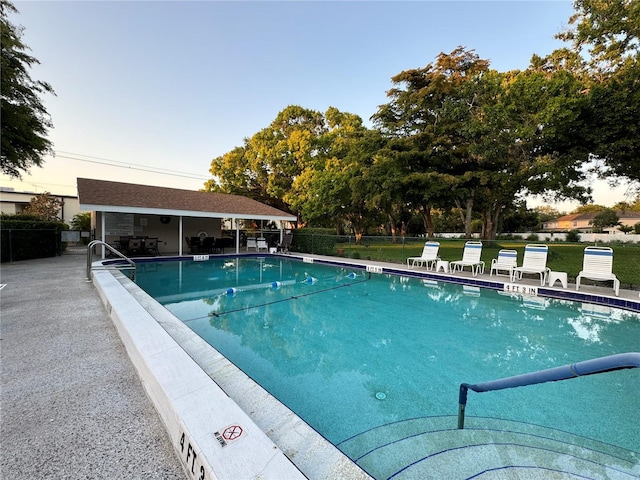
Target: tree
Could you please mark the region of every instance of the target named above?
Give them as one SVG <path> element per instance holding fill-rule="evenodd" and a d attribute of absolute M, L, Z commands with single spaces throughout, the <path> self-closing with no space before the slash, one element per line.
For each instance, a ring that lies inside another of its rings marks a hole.
<path fill-rule="evenodd" d="M 593 83 L 590 89 L 590 104 L 588 115 L 585 119 L 589 134 L 588 144 L 592 146 L 592 153 L 598 158 L 602 160 L 609 169 L 609 174 L 627 178 L 633 182 L 640 182 L 640 59 L 629 60 L 604 81 Z"/>
<path fill-rule="evenodd" d="M 257 200 L 286 211 L 290 210 L 289 205 L 284 199 L 291 192 L 294 181 L 307 167 L 311 167 L 318 158 L 320 146 L 319 139 L 326 131 L 326 123 L 322 113 L 297 106 L 288 106 L 278 114 L 269 127 L 263 129 L 244 141 L 244 145 L 222 156 L 212 160 L 210 171 L 216 180 L 205 183 L 206 190 L 247 195 Z"/>
<path fill-rule="evenodd" d="M 589 58 L 593 69 L 611 71 L 625 63 L 629 57 L 637 57 L 640 53 L 640 45 L 637 41 L 640 37 L 640 7 L 637 0 L 617 0 L 613 1 L 591 0 L 574 0 L 574 7 L 576 12 L 569 20 L 570 27 L 556 36 L 561 39 L 572 43 L 575 50 Z"/>
<path fill-rule="evenodd" d="M 584 84 L 579 78 L 561 67 L 541 69 L 534 64 L 526 70 L 501 73 L 490 71 L 479 80 L 486 85 L 478 90 L 477 99 L 478 107 L 471 118 L 468 126 L 473 138 L 469 152 L 483 168 L 482 177 L 482 189 L 477 201 L 481 201 L 484 224 L 483 238 L 495 238 L 500 216 L 525 194 L 535 194 L 558 199 L 570 198 L 586 201 L 591 189 L 581 186 L 585 174 L 578 166 L 589 159 L 589 150 L 583 145 L 581 131 L 581 117 L 586 101 L 581 92 Z"/>
<path fill-rule="evenodd" d="M 615 204 L 612 208 L 617 211 L 626 212 L 640 212 L 640 195 L 638 195 L 631 203 L 624 201 L 619 202 Z"/>
<path fill-rule="evenodd" d="M 535 209 L 529 210 L 526 205 L 526 201 L 522 200 L 514 204 L 514 206 L 504 213 L 501 223 L 502 226 L 501 231 L 510 233 L 517 232 L 521 232 L 538 231 L 541 225 L 544 220 L 541 220 L 539 214 Z"/>
<path fill-rule="evenodd" d="M 440 53 L 434 62 L 422 68 L 404 71 L 391 78 L 395 86 L 387 94 L 391 102 L 381 106 L 373 117 L 374 123 L 386 135 L 396 140 L 390 146 L 395 149 L 394 155 L 386 156 L 398 163 L 398 167 L 411 184 L 404 202 L 421 211 L 426 224 L 432 223 L 429 216 L 433 207 L 448 207 L 454 203 L 460 207 L 464 219 L 466 236 L 471 236 L 471 216 L 475 194 L 479 184 L 477 165 L 468 155 L 469 139 L 462 128 L 469 119 L 470 106 L 474 105 L 474 92 L 465 86 L 488 70 L 489 61 L 480 59 L 474 52 L 458 47 L 449 54 Z M 442 190 L 432 191 L 434 185 L 442 186 Z"/>
<path fill-rule="evenodd" d="M 440 54 L 435 62 L 422 69 L 405 71 L 391 79 L 398 87 L 389 91 L 390 102 L 380 107 L 373 118 L 376 125 L 394 140 L 389 145 L 395 148 L 395 158 L 404 172 L 404 180 L 402 204 L 423 212 L 427 226 L 431 208 L 448 208 L 455 205 L 465 226 L 465 236 L 470 237 L 474 210 L 483 216 L 483 238 L 495 238 L 501 214 L 522 194 L 529 193 L 566 198 L 584 199 L 590 191 L 580 185 L 585 175 L 576 165 L 588 158 L 589 152 L 581 143 L 576 131 L 584 101 L 580 94 L 583 85 L 577 77 L 557 66 L 502 73 L 489 69 L 489 62 L 481 59 L 473 52 L 459 47 L 448 55 Z"/>
<path fill-rule="evenodd" d="M 539 223 L 543 223 L 560 217 L 566 215 L 566 213 L 560 211 L 555 208 L 548 205 L 543 205 L 533 208 L 533 211 L 537 214 Z"/>
<path fill-rule="evenodd" d="M 316 226 L 335 226 L 338 233 L 342 233 L 345 228 L 355 235 L 357 243 L 377 216 L 378 205 L 368 202 L 368 184 L 364 177 L 382 143 L 379 132 L 364 128 L 361 117 L 330 107 L 325 114 L 328 130 L 318 138 L 319 149 L 314 161 L 296 177 L 290 192 L 284 197 L 294 211 L 299 211 L 303 221 Z"/>
<path fill-rule="evenodd" d="M 60 214 L 62 207 L 62 200 L 53 196 L 48 191 L 35 196 L 31 199 L 30 204 L 24 209 L 24 213 L 35 215 L 44 220 L 52 221 L 56 221 L 60 220 Z"/>
<path fill-rule="evenodd" d="M 46 137 L 48 130 L 52 125 L 50 118 L 39 97 L 46 93 L 55 94 L 53 88 L 46 82 L 33 80 L 27 70 L 40 61 L 25 52 L 29 49 L 22 41 L 23 29 L 10 23 L 7 17 L 10 12 L 18 11 L 8 0 L 0 0 L 1 67 L 0 88 L 1 95 L 0 110 L 1 125 L 0 162 L 3 173 L 15 178 L 21 178 L 21 174 L 28 171 L 32 166 L 40 166 L 46 154 L 52 153 L 52 144 Z"/>
<path fill-rule="evenodd" d="M 636 0 L 603 1 L 599 0 L 574 0 L 576 12 L 569 20 L 570 27 L 556 36 L 561 39 L 571 43 L 575 53 L 589 59 L 582 68 L 578 67 L 575 71 L 582 70 L 592 78 L 586 90 L 589 94 L 590 106 L 584 119 L 586 130 L 590 133 L 587 144 L 591 146 L 593 155 L 603 161 L 608 170 L 599 174 L 625 177 L 634 182 L 640 182 L 640 3 Z"/>
<path fill-rule="evenodd" d="M 586 204 L 578 207 L 574 209 L 572 213 L 574 214 L 583 213 L 588 213 L 601 212 L 607 209 L 607 207 L 601 205 L 595 204 Z"/>
<path fill-rule="evenodd" d="M 85 212 L 86 213 L 81 213 L 74 215 L 71 226 L 75 230 L 83 231 L 87 231 L 91 230 L 91 213 Z"/>
<path fill-rule="evenodd" d="M 616 212 L 612 209 L 605 209 L 600 212 L 593 218 L 592 223 L 593 228 L 597 231 L 601 231 L 608 227 L 612 227 L 620 225 L 619 218 Z"/>

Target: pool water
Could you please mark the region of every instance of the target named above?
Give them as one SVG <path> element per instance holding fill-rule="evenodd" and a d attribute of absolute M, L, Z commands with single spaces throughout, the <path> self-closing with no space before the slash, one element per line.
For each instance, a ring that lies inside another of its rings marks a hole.
<path fill-rule="evenodd" d="M 361 270 L 308 263 L 276 257 L 240 257 L 202 261 L 143 263 L 136 272 L 136 283 L 247 374 L 329 440 L 354 458 L 347 445 L 356 437 L 379 428 L 427 418 L 439 418 L 444 428 L 456 429 L 459 385 L 463 382 L 477 383 L 618 353 L 637 351 L 640 344 L 640 316 L 636 313 L 601 306 L 537 297 L 512 297 L 496 291 L 394 275 L 369 274 Z M 477 394 L 470 391 L 466 417 L 476 423 L 498 419 L 562 431 L 636 452 L 640 450 L 640 422 L 636 421 L 640 405 L 640 368 L 527 387 Z"/>

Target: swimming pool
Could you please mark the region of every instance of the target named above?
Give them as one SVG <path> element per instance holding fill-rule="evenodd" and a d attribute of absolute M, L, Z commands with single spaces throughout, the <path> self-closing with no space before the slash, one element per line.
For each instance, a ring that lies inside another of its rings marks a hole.
<path fill-rule="evenodd" d="M 406 440 L 433 443 L 439 461 L 446 453 L 470 447 L 468 435 L 462 445 L 450 446 L 461 437 L 456 430 L 457 389 L 461 382 L 479 382 L 615 353 L 637 350 L 640 327 L 637 314 L 610 308 L 538 297 L 521 298 L 502 295 L 496 291 L 394 275 L 371 275 L 361 270 L 306 263 L 274 257 L 221 258 L 204 262 L 165 262 L 141 264 L 136 282 L 208 342 L 377 478 L 418 475 L 426 457 L 423 443 L 412 457 Z M 637 422 L 629 422 L 640 405 L 637 394 L 638 370 L 616 372 L 576 380 L 471 396 L 467 413 L 472 428 L 538 439 L 537 452 L 548 450 L 549 444 L 581 445 L 589 450 L 613 456 L 623 464 L 616 472 L 637 467 L 640 432 Z M 476 444 L 496 446 L 493 440 Z M 403 456 L 393 451 L 401 447 Z"/>

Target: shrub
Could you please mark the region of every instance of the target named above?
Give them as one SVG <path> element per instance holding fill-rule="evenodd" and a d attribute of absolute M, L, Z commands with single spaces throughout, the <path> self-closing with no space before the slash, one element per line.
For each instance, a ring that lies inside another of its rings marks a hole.
<path fill-rule="evenodd" d="M 566 235 L 566 241 L 572 243 L 576 243 L 580 241 L 580 236 L 579 231 L 574 229 L 574 230 L 569 231 Z"/>
<path fill-rule="evenodd" d="M 534 233 L 529 235 L 526 238 L 526 240 L 531 241 L 539 241 L 539 235 Z"/>
<path fill-rule="evenodd" d="M 61 242 L 61 230 L 67 230 L 68 226 L 64 222 L 58 221 L 45 221 L 33 215 L 7 215 L 3 214 L 0 218 L 1 250 L 0 261 L 4 262 L 56 256 L 62 253 L 63 246 Z"/>

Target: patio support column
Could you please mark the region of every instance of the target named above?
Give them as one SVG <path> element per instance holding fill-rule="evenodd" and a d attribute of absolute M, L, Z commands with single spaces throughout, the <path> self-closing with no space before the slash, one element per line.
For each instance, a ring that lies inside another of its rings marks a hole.
<path fill-rule="evenodd" d="M 239 222 L 238 218 L 235 218 L 236 230 L 236 254 L 239 254 L 240 250 L 240 233 Z"/>
<path fill-rule="evenodd" d="M 183 245 L 182 247 L 183 227 L 183 217 L 181 214 L 179 217 L 179 240 L 178 238 L 179 253 L 178 251 L 179 256 L 182 256 L 183 252 L 182 253 Z"/>
<path fill-rule="evenodd" d="M 101 240 L 102 242 L 106 242 L 106 221 L 105 219 L 106 215 L 104 211 L 102 211 L 101 214 Z M 101 258 L 104 260 L 106 257 L 106 250 L 104 245 L 101 245 L 102 255 L 101 253 Z"/>

